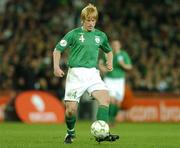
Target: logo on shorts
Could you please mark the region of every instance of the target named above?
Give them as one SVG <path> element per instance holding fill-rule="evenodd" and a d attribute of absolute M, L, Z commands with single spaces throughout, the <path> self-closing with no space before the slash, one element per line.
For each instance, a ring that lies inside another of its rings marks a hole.
<path fill-rule="evenodd" d="M 67 96 L 71 99 L 76 99 L 77 97 L 77 91 L 73 91 L 75 92 L 68 92 Z"/>
<path fill-rule="evenodd" d="M 63 39 L 63 40 L 60 41 L 60 45 L 63 47 L 65 47 L 67 45 L 67 41 Z"/>

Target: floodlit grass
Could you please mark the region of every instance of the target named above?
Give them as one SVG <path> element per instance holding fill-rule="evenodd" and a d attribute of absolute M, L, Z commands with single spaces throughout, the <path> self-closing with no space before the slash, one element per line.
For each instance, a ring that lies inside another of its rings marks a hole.
<path fill-rule="evenodd" d="M 75 140 L 73 144 L 64 144 L 63 142 L 66 130 L 65 124 L 34 124 L 12 123 L 0 123 L 0 148 L 64 148 L 68 147 L 75 148 L 131 148 L 180 148 L 180 123 L 120 123 L 115 127 L 111 129 L 112 133 L 116 133 L 120 135 L 120 140 L 111 143 L 107 142 L 97 143 L 91 135 L 90 132 L 90 128 L 91 122 L 85 121 L 78 121 L 76 128 L 76 134 L 77 138 Z"/>

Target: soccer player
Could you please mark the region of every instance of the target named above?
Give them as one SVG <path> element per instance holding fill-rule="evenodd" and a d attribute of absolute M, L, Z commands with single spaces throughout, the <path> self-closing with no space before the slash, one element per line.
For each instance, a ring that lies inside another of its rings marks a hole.
<path fill-rule="evenodd" d="M 99 70 L 96 69 L 97 66 L 99 49 L 101 48 L 107 55 L 107 60 L 106 65 L 107 71 L 112 71 L 113 67 L 112 66 L 112 60 L 113 58 L 112 49 L 109 44 L 106 34 L 101 31 L 94 28 L 95 27 L 98 16 L 97 8 L 93 5 L 89 3 L 81 12 L 81 16 L 82 26 L 78 28 L 74 29 L 66 34 L 60 41 L 56 46 L 53 53 L 53 60 L 54 72 L 55 76 L 59 77 L 63 77 L 65 75 L 61 68 L 59 67 L 59 63 L 61 58 L 61 54 L 65 49 L 69 49 L 68 65 L 69 67 L 68 72 L 66 80 L 65 96 L 64 100 L 66 109 L 65 114 L 65 119 L 67 127 L 67 133 L 64 142 L 67 143 L 72 143 L 75 136 L 75 126 L 77 110 L 78 104 L 82 95 L 86 91 L 94 98 L 98 101 L 99 105 L 97 113 L 97 120 L 102 120 L 108 122 L 109 118 L 109 109 L 110 97 L 108 94 L 108 90 L 105 84 L 100 77 Z M 116 135 L 109 134 L 108 136 L 102 139 L 96 139 L 96 141 L 114 141 L 120 137 Z"/>
<path fill-rule="evenodd" d="M 120 40 L 115 39 L 111 41 L 111 46 L 113 49 L 113 56 L 114 54 L 113 61 L 113 71 L 108 71 L 106 67 L 104 65 L 105 58 L 100 60 L 99 65 L 100 70 L 104 73 L 104 81 L 107 85 L 110 91 L 109 92 L 111 98 L 111 102 L 109 106 L 109 118 L 110 124 L 114 124 L 115 118 L 118 112 L 124 97 L 125 89 L 125 80 L 126 72 L 132 69 L 132 63 L 130 58 L 128 54 L 125 50 L 122 49 Z"/>

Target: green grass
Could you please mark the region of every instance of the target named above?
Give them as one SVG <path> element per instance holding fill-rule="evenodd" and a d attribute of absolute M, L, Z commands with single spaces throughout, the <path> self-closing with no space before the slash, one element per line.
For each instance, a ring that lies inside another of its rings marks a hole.
<path fill-rule="evenodd" d="M 112 133 L 116 133 L 120 135 L 120 140 L 112 143 L 108 142 L 105 142 L 98 144 L 90 134 L 90 127 L 91 123 L 87 121 L 86 122 L 78 121 L 76 128 L 76 134 L 77 138 L 75 140 L 73 144 L 68 145 L 63 143 L 64 137 L 65 136 L 66 126 L 63 124 L 60 125 L 56 124 L 34 124 L 12 123 L 0 123 L 0 148 L 67 148 L 109 148 L 180 148 L 180 123 L 120 123 L 115 127 L 111 129 Z"/>

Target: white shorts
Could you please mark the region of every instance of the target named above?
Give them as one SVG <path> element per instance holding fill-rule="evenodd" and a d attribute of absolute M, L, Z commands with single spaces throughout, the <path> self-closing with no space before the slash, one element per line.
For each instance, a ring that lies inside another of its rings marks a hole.
<path fill-rule="evenodd" d="M 99 70 L 98 70 L 95 68 L 69 68 L 66 80 L 65 97 L 64 101 L 74 101 L 79 102 L 81 97 L 84 93 L 86 91 L 91 95 L 92 92 L 96 90 L 108 90 L 107 86 L 106 85 L 103 81 L 100 76 Z"/>
<path fill-rule="evenodd" d="M 122 101 L 124 97 L 125 89 L 125 79 L 123 78 L 109 78 L 105 77 L 104 80 L 104 81 L 108 87 L 109 91 L 109 95 L 112 97 L 116 98 L 118 101 Z"/>

